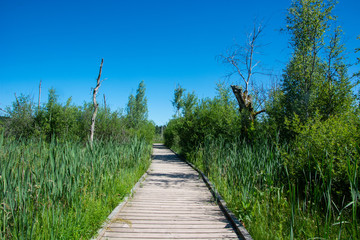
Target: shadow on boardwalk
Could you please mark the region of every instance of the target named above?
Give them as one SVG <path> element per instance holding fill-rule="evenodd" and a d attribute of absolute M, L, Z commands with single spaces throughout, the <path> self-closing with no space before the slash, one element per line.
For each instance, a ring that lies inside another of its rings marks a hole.
<path fill-rule="evenodd" d="M 163 145 L 158 144 L 154 144 L 153 159 L 146 178 L 141 184 L 141 186 L 136 192 L 133 198 L 129 200 L 125 206 L 119 211 L 111 221 L 106 230 L 102 232 L 98 239 L 239 239 L 231 225 L 225 217 L 219 207 L 213 200 L 212 196 L 199 174 Z"/>

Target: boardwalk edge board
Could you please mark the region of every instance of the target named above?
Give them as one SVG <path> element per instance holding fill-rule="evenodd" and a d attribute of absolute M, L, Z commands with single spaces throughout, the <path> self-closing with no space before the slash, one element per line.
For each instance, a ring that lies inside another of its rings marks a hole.
<path fill-rule="evenodd" d="M 141 177 L 138 181 L 133 187 L 128 195 L 124 197 L 122 201 L 109 215 L 106 220 L 98 231 L 97 234 L 90 240 L 97 240 L 101 239 L 109 225 L 111 224 L 113 219 L 116 215 L 128 202 L 129 198 L 131 198 L 135 193 L 138 188 L 143 181 L 144 181 L 148 174 L 148 171 L 146 171 Z"/>
<path fill-rule="evenodd" d="M 204 173 L 187 160 L 182 156 L 178 154 L 173 150 L 169 148 L 177 157 L 181 159 L 185 162 L 201 175 L 202 178 L 212 194 L 220 208 L 226 217 L 230 222 L 234 228 L 235 231 L 238 236 L 245 240 L 253 240 L 253 239 L 249 233 L 243 225 L 232 212 L 227 206 L 226 203 L 221 196 L 217 191 L 215 187 L 205 175 Z"/>

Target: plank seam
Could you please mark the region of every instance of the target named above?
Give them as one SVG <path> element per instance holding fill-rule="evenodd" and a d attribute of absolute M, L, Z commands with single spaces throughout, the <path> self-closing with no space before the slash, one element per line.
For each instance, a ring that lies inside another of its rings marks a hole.
<path fill-rule="evenodd" d="M 253 240 L 253 239 L 249 233 L 243 225 L 232 212 L 227 206 L 226 203 L 218 192 L 215 187 L 211 182 L 205 175 L 205 174 L 186 159 L 178 154 L 173 150 L 169 148 L 178 158 L 182 160 L 199 173 L 215 199 L 220 208 L 226 217 L 234 228 L 237 235 L 243 239 L 246 240 Z"/>

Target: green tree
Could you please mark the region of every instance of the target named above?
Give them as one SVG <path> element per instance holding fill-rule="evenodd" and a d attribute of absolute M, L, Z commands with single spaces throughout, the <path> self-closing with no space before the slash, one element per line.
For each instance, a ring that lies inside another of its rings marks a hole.
<path fill-rule="evenodd" d="M 181 102 L 182 100 L 182 110 L 183 116 L 187 116 L 185 115 L 192 113 L 194 109 L 195 105 L 196 105 L 198 100 L 195 94 L 195 92 L 191 92 L 193 93 L 188 93 L 182 97 Z"/>
<path fill-rule="evenodd" d="M 358 78 L 357 80 L 357 84 L 359 84 L 360 82 L 360 71 L 354 74 L 354 76 Z M 360 90 L 359 88 L 358 94 L 358 98 L 359 104 L 360 102 Z M 355 50 L 355 54 L 356 53 L 360 52 L 360 48 L 356 48 Z M 360 57 L 357 57 L 357 64 L 360 64 Z M 359 40 L 360 40 L 360 35 L 356 38 Z M 360 104 L 359 105 L 360 108 Z"/>
<path fill-rule="evenodd" d="M 44 107 L 36 112 L 36 122 L 41 134 L 47 138 L 47 140 L 50 140 L 55 137 L 55 138 L 70 139 L 77 140 L 81 139 L 80 135 L 79 130 L 81 124 L 79 120 L 80 112 L 79 108 L 71 104 L 71 96 L 67 101 L 65 105 L 60 104 L 58 101 L 58 96 L 55 89 L 51 88 L 48 94 L 48 101 Z"/>
<path fill-rule="evenodd" d="M 325 81 L 321 81 L 317 89 L 317 96 L 316 105 L 323 119 L 326 119 L 335 114 L 344 114 L 350 110 L 353 100 L 352 92 L 353 84 L 351 84 L 350 79 L 347 73 L 347 67 L 344 61 L 344 46 L 341 42 L 342 31 L 340 27 L 336 27 L 334 30 L 329 42 L 325 49 L 325 54 L 326 54 L 324 66 L 325 66 Z"/>
<path fill-rule="evenodd" d="M 129 100 L 126 108 L 127 116 L 127 122 L 129 127 L 132 128 L 138 129 L 142 123 L 143 123 L 147 120 L 148 114 L 147 103 L 147 99 L 145 95 L 146 88 L 144 82 L 145 81 L 141 81 L 136 92 L 135 98 L 132 94 L 129 96 Z"/>
<path fill-rule="evenodd" d="M 178 84 L 174 91 L 174 98 L 172 102 L 173 107 L 177 110 L 176 111 L 175 115 L 176 117 L 180 117 L 180 110 L 183 106 L 183 94 L 185 91 L 185 89 L 183 88 Z"/>
<path fill-rule="evenodd" d="M 217 90 L 218 94 L 212 99 L 208 98 L 198 101 L 194 93 L 188 93 L 187 95 L 183 96 L 181 100 L 184 104 L 182 108 L 183 113 L 183 117 L 174 117 L 168 124 L 164 133 L 165 142 L 168 146 L 178 148 L 185 154 L 193 152 L 198 146 L 204 142 L 207 137 L 219 138 L 220 137 L 229 141 L 240 136 L 239 119 L 239 114 L 232 96 L 230 92 L 230 88 L 226 87 L 222 84 L 218 84 Z"/>
<path fill-rule="evenodd" d="M 34 111 L 33 107 L 33 103 L 29 96 L 26 96 L 22 94 L 18 97 L 16 97 L 16 101 L 13 102 L 12 107 L 8 107 L 6 112 L 9 113 L 9 117 L 6 121 L 5 128 L 5 134 L 14 136 L 17 138 L 22 137 L 26 138 L 31 136 L 34 132 L 34 117 L 33 115 Z"/>
<path fill-rule="evenodd" d="M 127 118 L 127 123 L 128 127 L 134 127 L 135 125 L 136 119 L 135 121 L 136 113 L 135 114 L 136 110 L 135 96 L 134 98 L 133 94 L 130 94 L 126 108 Z"/>
<path fill-rule="evenodd" d="M 303 121 L 312 115 L 316 107 L 314 104 L 316 89 L 320 82 L 325 81 L 324 64 L 320 57 L 320 50 L 325 47 L 324 36 L 324 32 L 328 29 L 330 20 L 335 18 L 330 14 L 334 6 L 333 1 L 311 0 L 299 0 L 294 2 L 288 11 L 287 22 L 287 30 L 291 36 L 290 44 L 294 52 L 290 61 L 286 68 L 283 77 L 283 85 L 285 108 L 287 116 L 292 116 L 295 112 Z"/>
<path fill-rule="evenodd" d="M 353 101 L 352 90 L 353 85 L 351 83 L 347 73 L 347 67 L 344 61 L 344 46 L 341 42 L 341 38 L 342 32 L 340 27 L 334 27 L 336 17 L 331 13 L 335 5 L 334 1 L 320 0 L 299 0 L 292 3 L 287 18 L 287 29 L 291 36 L 290 44 L 293 50 L 293 55 L 283 74 L 283 80 L 281 90 L 283 91 L 282 102 L 280 105 L 284 107 L 284 116 L 291 119 L 296 114 L 299 118 L 301 122 L 305 122 L 310 118 L 314 117 L 317 110 L 324 120 L 335 114 L 343 114 L 350 110 Z"/>
<path fill-rule="evenodd" d="M 355 53 L 360 52 L 360 48 L 356 48 L 355 51 Z M 359 65 L 360 62 L 360 57 L 357 57 L 357 61 Z M 360 35 L 356 38 L 359 40 L 360 40 Z"/>

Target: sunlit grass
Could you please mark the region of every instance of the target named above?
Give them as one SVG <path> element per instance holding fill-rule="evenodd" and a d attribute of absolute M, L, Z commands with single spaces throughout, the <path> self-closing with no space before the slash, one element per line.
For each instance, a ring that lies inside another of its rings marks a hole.
<path fill-rule="evenodd" d="M 95 142 L 93 149 L 80 143 L 70 142 L 59 143 L 55 141 L 49 143 L 33 140 L 9 140 L 0 135 L 0 200 L 1 204 L 0 213 L 0 239 L 87 239 L 93 236 L 112 210 L 130 190 L 148 167 L 151 151 L 151 146 L 143 141 L 133 139 L 125 143 L 107 142 Z"/>
<path fill-rule="evenodd" d="M 203 171 L 212 181 L 231 209 L 245 225 L 254 239 L 360 239 L 359 216 L 359 169 L 357 169 L 359 159 L 355 159 L 348 155 L 348 176 L 350 183 L 348 187 L 352 199 L 340 204 L 333 200 L 335 193 L 331 191 L 331 172 L 335 170 L 329 166 L 329 174 L 317 179 L 326 179 L 323 184 L 312 179 L 307 181 L 307 186 L 312 189 L 305 195 L 299 190 L 299 186 L 289 178 L 286 167 L 283 163 L 282 157 L 283 153 L 288 151 L 284 145 L 280 147 L 275 143 L 260 141 L 254 144 L 249 144 L 240 140 L 228 143 L 221 139 L 214 140 L 208 139 L 196 152 L 186 154 L 188 159 Z"/>

